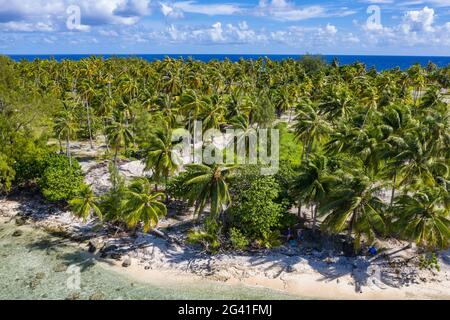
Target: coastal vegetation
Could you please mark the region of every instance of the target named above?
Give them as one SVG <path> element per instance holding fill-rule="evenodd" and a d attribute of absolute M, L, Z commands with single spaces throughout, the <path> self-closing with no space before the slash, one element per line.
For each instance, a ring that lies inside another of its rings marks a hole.
<path fill-rule="evenodd" d="M 431 63 L 425 68 L 415 65 L 404 71 L 397 69 L 378 72 L 359 63 L 342 66 L 336 61 L 329 65 L 317 57 L 308 56 L 298 60 L 273 61 L 269 59 L 205 62 L 169 58 L 159 61 L 149 62 L 136 58 L 125 59 L 92 57 L 78 61 L 35 60 L 15 62 L 0 56 L 0 191 L 5 195 L 27 189 L 36 190 L 50 201 L 68 205 L 76 215 L 85 219 L 94 216 L 105 223 L 123 226 L 131 231 L 155 229 L 173 203 L 183 203 L 186 210 L 192 209 L 199 223 L 187 235 L 190 243 L 199 243 L 212 253 L 224 249 L 270 248 L 280 244 L 286 231 L 302 226 L 318 234 L 344 234 L 357 253 L 378 238 L 393 237 L 413 242 L 430 251 L 449 247 L 450 236 L 450 108 L 444 96 L 450 84 L 450 67 L 439 68 Z M 203 123 L 202 130 L 236 128 L 246 132 L 253 128 L 278 128 L 280 133 L 280 170 L 272 176 L 261 176 L 259 164 L 234 166 L 197 164 L 183 166 L 172 153 L 178 141 L 173 138 L 173 131 L 182 128 L 192 131 L 197 120 Z M 73 149 L 74 141 L 87 141 L 94 153 L 101 142 L 105 147 L 96 157 L 109 160 L 111 188 L 106 194 L 96 194 L 83 181 L 83 174 Z M 140 159 L 151 175 L 128 181 L 118 173 L 118 164 L 128 159 Z"/>

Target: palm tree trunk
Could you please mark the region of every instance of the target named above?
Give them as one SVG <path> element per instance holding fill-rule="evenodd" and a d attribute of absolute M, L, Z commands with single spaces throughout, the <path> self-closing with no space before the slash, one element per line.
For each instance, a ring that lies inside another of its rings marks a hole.
<path fill-rule="evenodd" d="M 309 156 L 312 150 L 313 140 L 311 137 L 309 140 L 308 138 L 308 147 L 306 155 L 306 161 L 310 160 L 309 159 Z"/>
<path fill-rule="evenodd" d="M 308 142 L 307 138 L 305 138 L 303 144 L 302 159 L 301 159 L 303 163 L 303 160 L 305 160 L 307 151 L 307 140 Z"/>
<path fill-rule="evenodd" d="M 397 172 L 395 172 L 393 179 L 393 183 L 391 197 L 390 205 L 392 208 L 394 200 L 395 196 L 396 186 L 397 176 Z"/>
<path fill-rule="evenodd" d="M 70 166 L 72 166 L 72 162 L 70 148 L 70 140 L 69 136 L 67 136 L 66 141 L 66 149 L 67 157 L 69 158 L 69 162 Z"/>
<path fill-rule="evenodd" d="M 86 100 L 85 105 L 86 105 L 87 119 L 89 134 L 90 144 L 90 148 L 93 149 L 93 143 L 92 132 L 91 123 L 89 107 L 89 104 Z"/>
<path fill-rule="evenodd" d="M 315 205 L 315 206 L 312 212 L 313 216 L 313 232 L 316 232 L 317 226 L 317 219 L 318 205 Z"/>
<path fill-rule="evenodd" d="M 58 137 L 59 146 L 60 152 L 58 153 L 63 154 L 64 154 L 63 147 L 62 148 L 61 134 L 59 134 Z"/>
<path fill-rule="evenodd" d="M 302 206 L 301 200 L 300 202 L 299 200 L 298 211 L 298 218 L 301 218 Z"/>
<path fill-rule="evenodd" d="M 167 188 L 169 177 L 167 174 L 164 179 L 165 179 L 165 190 L 166 204 L 169 204 L 170 200 L 170 196 L 168 192 Z"/>
<path fill-rule="evenodd" d="M 113 158 L 114 164 L 117 168 L 117 161 L 118 153 L 118 149 L 116 146 L 114 156 Z"/>
<path fill-rule="evenodd" d="M 110 151 L 110 149 L 107 133 L 107 129 L 106 118 L 104 118 L 103 121 L 103 130 L 105 139 L 105 143 L 107 151 L 108 155 Z"/>

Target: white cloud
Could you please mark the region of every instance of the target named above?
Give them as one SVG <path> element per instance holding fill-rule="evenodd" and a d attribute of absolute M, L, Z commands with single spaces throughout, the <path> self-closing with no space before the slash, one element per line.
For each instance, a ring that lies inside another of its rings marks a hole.
<path fill-rule="evenodd" d="M 211 31 L 210 29 L 211 39 L 214 42 L 223 42 L 225 39 L 223 33 L 222 24 L 219 22 L 218 22 L 213 25 Z"/>
<path fill-rule="evenodd" d="M 252 13 L 261 16 L 267 16 L 280 21 L 298 21 L 316 18 L 333 17 L 342 17 L 352 15 L 357 12 L 346 7 L 340 8 L 332 8 L 328 6 L 318 5 L 297 6 L 294 2 L 290 2 L 285 0 L 260 0 L 256 9 L 252 9 Z"/>
<path fill-rule="evenodd" d="M 372 4 L 391 4 L 395 2 L 394 0 L 368 0 L 364 1 L 364 2 Z"/>
<path fill-rule="evenodd" d="M 166 36 L 173 42 L 178 42 L 194 44 L 238 44 L 261 43 L 266 42 L 268 38 L 264 30 L 257 31 L 250 28 L 246 21 L 243 21 L 236 24 L 229 23 L 224 25 L 222 22 L 217 22 L 208 27 L 200 26 L 178 26 L 172 25 L 167 29 L 166 34 L 151 34 L 159 40 L 164 40 Z"/>
<path fill-rule="evenodd" d="M 74 5 L 78 6 L 81 11 L 81 21 L 82 25 L 74 28 L 83 31 L 89 31 L 89 26 L 114 24 L 121 25 L 132 25 L 137 23 L 141 17 L 151 14 L 151 0 L 98 0 L 94 1 L 82 0 L 0 0 L 0 26 L 1 30 L 12 31 L 50 31 L 50 25 L 52 30 L 60 30 L 65 29 L 65 22 L 69 16 L 66 11 L 69 6 Z"/>
<path fill-rule="evenodd" d="M 186 13 L 200 14 L 213 16 L 218 15 L 233 15 L 241 12 L 241 7 L 237 5 L 233 4 L 200 4 L 195 1 L 183 1 L 179 2 L 175 2 L 172 6 L 173 8 L 178 9 Z"/>
<path fill-rule="evenodd" d="M 359 37 L 356 36 L 352 33 L 351 33 L 347 34 L 347 35 L 343 37 L 343 41 L 345 42 L 354 43 L 359 43 L 360 41 Z"/>
<path fill-rule="evenodd" d="M 165 3 L 159 3 L 161 12 L 164 16 L 169 18 L 173 18 L 178 19 L 176 18 L 181 18 L 184 16 L 182 11 L 176 8 L 175 8 L 169 4 Z"/>
<path fill-rule="evenodd" d="M 0 30 L 10 31 L 15 32 L 51 32 L 55 30 L 53 26 L 51 24 L 47 24 L 42 22 L 35 23 L 19 22 L 12 21 L 10 22 L 4 23 L 0 23 Z"/>
<path fill-rule="evenodd" d="M 98 31 L 101 36 L 110 37 L 118 37 L 119 35 L 119 33 L 114 30 L 109 30 L 101 29 Z"/>
<path fill-rule="evenodd" d="M 421 31 L 430 32 L 434 31 L 433 25 L 435 14 L 434 9 L 426 7 L 425 6 L 422 10 L 408 11 L 405 15 L 403 19 L 403 23 L 402 28 L 405 33 Z"/>
<path fill-rule="evenodd" d="M 322 6 L 317 5 L 302 7 L 303 8 L 298 7 L 293 3 L 288 2 L 285 0 L 274 0 L 270 1 L 266 0 L 260 0 L 259 4 L 256 11 L 257 15 L 264 16 L 268 16 L 272 17 L 277 20 L 296 21 L 304 20 L 318 17 L 322 17 L 326 15 L 325 10 Z"/>
<path fill-rule="evenodd" d="M 436 15 L 434 9 L 425 6 L 423 9 L 406 11 L 400 24 L 391 27 L 369 28 L 363 25 L 365 43 L 375 47 L 386 46 L 396 46 L 400 45 L 411 48 L 421 46 L 434 47 L 450 46 L 450 39 L 448 36 L 450 29 L 449 23 L 442 25 L 435 25 Z"/>
<path fill-rule="evenodd" d="M 334 35 L 336 34 L 338 30 L 337 29 L 334 25 L 328 24 L 327 25 L 325 28 L 326 33 L 331 34 L 329 35 Z"/>

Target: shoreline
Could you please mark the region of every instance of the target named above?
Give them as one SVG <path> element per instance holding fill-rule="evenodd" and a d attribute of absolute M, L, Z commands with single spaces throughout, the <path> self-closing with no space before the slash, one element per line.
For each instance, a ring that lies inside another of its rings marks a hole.
<path fill-rule="evenodd" d="M 362 293 L 356 293 L 351 285 L 345 281 L 351 281 L 351 277 L 346 277 L 338 282 L 325 282 L 320 279 L 320 276 L 311 274 L 302 274 L 304 275 L 289 276 L 276 279 L 271 279 L 260 276 L 254 276 L 247 278 L 231 278 L 223 282 L 217 281 L 225 285 L 236 286 L 244 286 L 248 288 L 263 289 L 268 289 L 292 296 L 293 299 L 308 300 L 450 300 L 450 281 L 440 283 L 427 286 L 415 285 L 399 289 L 397 288 L 389 288 L 371 291 L 364 290 Z M 145 270 L 143 266 L 139 264 L 138 260 L 134 259 L 132 266 L 125 269 L 117 262 L 112 265 L 102 264 L 105 262 L 100 260 L 103 267 L 142 283 L 154 283 L 159 281 L 164 282 L 170 277 L 170 282 L 194 283 L 196 281 L 200 281 L 215 282 L 213 280 L 195 275 L 185 274 L 181 274 L 177 272 L 168 270 Z M 445 289 L 449 292 L 444 293 Z"/>
<path fill-rule="evenodd" d="M 0 200 L 0 216 L 11 219 L 26 219 L 26 225 L 56 234 L 60 233 L 72 238 L 73 242 L 86 250 L 91 252 L 101 266 L 142 283 L 174 281 L 178 283 L 192 283 L 200 281 L 273 290 L 300 299 L 364 300 L 373 299 L 393 300 L 412 299 L 441 299 L 450 300 L 450 265 L 445 261 L 441 261 L 441 272 L 437 274 L 433 272 L 416 270 L 408 267 L 401 269 L 399 278 L 412 278 L 402 286 L 395 283 L 390 284 L 386 281 L 391 275 L 385 273 L 386 264 L 371 262 L 365 257 L 357 257 L 353 259 L 337 256 L 331 256 L 327 253 L 314 252 L 311 256 L 298 255 L 288 252 L 285 247 L 259 254 L 245 254 L 229 253 L 212 256 L 199 252 L 192 248 L 148 234 L 138 234 L 136 238 L 127 237 L 111 238 L 104 230 L 94 231 L 95 223 L 89 220 L 86 224 L 67 213 L 34 199 L 25 199 L 21 202 L 16 200 Z M 109 246 L 115 250 L 103 250 Z M 426 281 L 415 281 L 421 278 Z"/>

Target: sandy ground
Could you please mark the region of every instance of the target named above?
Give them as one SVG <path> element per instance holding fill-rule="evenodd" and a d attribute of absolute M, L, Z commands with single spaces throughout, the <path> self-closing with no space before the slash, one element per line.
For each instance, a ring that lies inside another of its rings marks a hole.
<path fill-rule="evenodd" d="M 306 273 L 292 276 L 286 275 L 280 278 L 272 279 L 262 276 L 253 276 L 246 278 L 238 278 L 234 277 L 222 282 L 227 285 L 242 285 L 259 288 L 266 288 L 279 291 L 301 299 L 354 300 L 450 300 L 450 281 L 438 283 L 432 283 L 425 285 L 412 285 L 407 287 L 397 288 L 388 287 L 381 290 L 365 290 L 361 293 L 356 293 L 352 284 L 353 279 L 349 276 L 342 277 L 337 281 L 325 281 L 320 274 L 314 274 Z M 104 264 L 104 267 L 132 278 L 138 281 L 146 283 L 164 283 L 168 281 L 180 283 L 194 283 L 198 281 L 214 281 L 207 278 L 189 274 L 166 270 L 145 270 L 144 266 L 134 259 L 132 265 L 126 269 L 121 266 L 121 262 L 117 262 Z"/>

